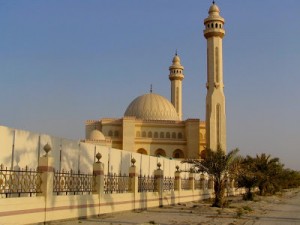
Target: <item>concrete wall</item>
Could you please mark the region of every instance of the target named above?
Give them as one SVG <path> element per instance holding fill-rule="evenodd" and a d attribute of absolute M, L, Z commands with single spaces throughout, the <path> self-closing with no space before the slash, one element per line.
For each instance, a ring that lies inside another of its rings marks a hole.
<path fill-rule="evenodd" d="M 48 142 L 52 148 L 51 152 L 49 153 L 54 159 L 54 168 L 57 170 L 63 170 L 67 171 L 71 170 L 76 171 L 80 170 L 83 173 L 92 173 L 92 165 L 95 160 L 95 154 L 99 151 L 102 155 L 101 161 L 104 162 L 105 168 L 104 173 L 117 173 L 128 174 L 128 168 L 132 157 L 136 158 L 136 166 L 138 166 L 140 174 L 145 175 L 153 175 L 153 172 L 156 167 L 157 162 L 161 162 L 162 166 L 162 169 L 165 169 L 166 176 L 174 176 L 175 166 L 178 165 L 183 169 L 188 169 L 189 165 L 183 165 L 176 159 L 159 158 L 147 155 L 142 155 L 138 153 L 130 152 L 116 149 L 104 146 L 100 146 L 88 143 L 52 136 L 45 134 L 41 134 L 23 130 L 15 129 L 3 126 L 0 126 L 0 163 L 5 167 L 14 169 L 27 167 L 29 168 L 36 169 L 38 165 L 38 158 L 45 154 L 42 147 Z"/>

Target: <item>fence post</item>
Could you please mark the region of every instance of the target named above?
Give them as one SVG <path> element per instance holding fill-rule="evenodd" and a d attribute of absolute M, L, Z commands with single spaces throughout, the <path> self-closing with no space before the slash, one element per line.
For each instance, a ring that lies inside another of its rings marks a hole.
<path fill-rule="evenodd" d="M 51 146 L 47 143 L 43 148 L 43 149 L 46 153 L 45 155 L 40 157 L 38 161 L 38 166 L 37 171 L 42 173 L 41 176 L 41 195 L 45 197 L 45 219 L 44 223 L 48 221 L 47 217 L 47 208 L 51 207 L 52 200 L 53 194 L 53 188 L 54 170 L 53 163 L 54 161 L 52 156 L 51 158 L 48 154 L 51 150 Z"/>
<path fill-rule="evenodd" d="M 40 157 L 38 161 L 38 166 L 37 170 L 42 173 L 41 177 L 42 181 L 41 186 L 42 195 L 45 196 L 46 200 L 49 198 L 52 198 L 53 192 L 53 186 L 54 172 L 53 161 L 54 163 L 53 157 L 51 157 L 47 154 L 51 151 L 51 147 L 48 143 L 44 146 L 43 150 L 47 153 L 45 155 Z"/>
<path fill-rule="evenodd" d="M 137 169 L 135 165 L 134 165 L 136 161 L 133 157 L 131 160 L 132 165 L 129 168 L 129 180 L 130 178 L 129 184 L 129 188 L 130 192 L 136 193 L 137 191 L 138 193 L 138 178 Z"/>
<path fill-rule="evenodd" d="M 191 168 L 189 175 L 189 189 L 194 191 L 195 187 L 195 177 L 194 172 Z"/>
<path fill-rule="evenodd" d="M 181 178 L 178 164 L 176 167 L 175 176 L 174 188 L 175 190 L 180 192 L 181 190 Z"/>
<path fill-rule="evenodd" d="M 159 194 L 159 207 L 162 207 L 163 205 L 163 186 L 164 174 L 162 169 L 160 169 L 161 165 L 161 164 L 159 161 L 157 164 L 158 169 L 154 171 L 154 175 L 156 183 L 156 187 Z"/>
<path fill-rule="evenodd" d="M 100 196 L 101 195 L 104 193 L 104 165 L 100 160 L 102 157 L 101 153 L 97 152 L 99 153 L 96 154 L 97 162 L 93 163 L 93 174 L 95 177 L 94 191 Z"/>
<path fill-rule="evenodd" d="M 136 161 L 135 158 L 132 158 L 131 160 L 131 164 L 132 164 L 129 168 L 129 188 L 129 192 L 133 193 L 133 208 L 134 210 L 138 209 L 140 205 L 138 199 L 138 175 L 136 166 L 134 165 Z"/>

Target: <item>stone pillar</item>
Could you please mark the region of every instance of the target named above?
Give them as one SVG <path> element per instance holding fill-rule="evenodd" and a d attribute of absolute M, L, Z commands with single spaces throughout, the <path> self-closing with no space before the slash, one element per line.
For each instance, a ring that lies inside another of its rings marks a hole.
<path fill-rule="evenodd" d="M 41 176 L 41 191 L 42 193 L 37 195 L 41 195 L 45 197 L 45 211 L 44 222 L 48 222 L 48 208 L 52 208 L 53 188 L 54 173 L 54 169 L 53 164 L 54 166 L 54 161 L 53 157 L 51 157 L 47 154 L 51 151 L 51 147 L 48 143 L 44 146 L 43 150 L 47 153 L 45 155 L 39 158 L 37 171 L 42 173 Z"/>
<path fill-rule="evenodd" d="M 136 161 L 133 157 L 131 160 L 132 165 L 131 166 L 130 168 L 129 166 L 129 180 L 130 178 L 129 184 L 129 188 L 130 192 L 137 193 L 138 191 L 138 178 L 137 169 L 135 165 L 134 165 Z"/>
<path fill-rule="evenodd" d="M 51 150 L 51 146 L 47 143 L 43 148 L 46 153 L 45 155 L 39 158 L 38 162 L 38 166 L 37 171 L 42 173 L 41 176 L 41 181 L 42 179 L 41 185 L 41 189 L 42 193 L 41 195 L 45 196 L 46 200 L 52 198 L 53 194 L 53 188 L 54 170 L 54 166 L 53 168 L 54 161 L 52 156 L 51 158 L 48 154 Z"/>
<path fill-rule="evenodd" d="M 189 174 L 189 189 L 194 191 L 195 187 L 195 175 L 193 170 L 191 170 Z"/>
<path fill-rule="evenodd" d="M 133 193 L 134 209 L 137 209 L 142 208 L 144 207 L 141 207 L 139 202 L 140 202 L 138 190 L 138 175 L 136 166 L 134 165 L 136 161 L 135 158 L 132 158 L 131 160 L 131 164 L 132 164 L 129 168 L 129 192 Z M 144 208 L 147 208 L 146 205 L 147 205 L 146 203 Z M 141 205 L 143 205 L 142 203 Z"/>
<path fill-rule="evenodd" d="M 174 188 L 175 190 L 180 192 L 181 190 L 181 178 L 178 164 L 176 167 L 175 176 Z"/>
<path fill-rule="evenodd" d="M 161 164 L 159 161 L 157 164 L 158 169 L 154 171 L 154 176 L 156 183 L 156 188 L 159 194 L 159 206 L 162 207 L 163 205 L 163 186 L 164 174 L 162 169 L 160 169 L 161 165 Z"/>
<path fill-rule="evenodd" d="M 99 196 L 103 194 L 104 192 L 104 165 L 100 160 L 102 157 L 101 153 L 97 152 L 99 153 L 96 154 L 97 162 L 93 163 L 93 174 L 95 177 L 94 192 L 98 194 L 99 194 Z"/>

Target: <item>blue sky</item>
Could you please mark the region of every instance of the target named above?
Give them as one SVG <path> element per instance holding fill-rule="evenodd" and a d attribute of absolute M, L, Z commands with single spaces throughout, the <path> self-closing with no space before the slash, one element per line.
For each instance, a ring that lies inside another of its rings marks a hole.
<path fill-rule="evenodd" d="M 12 127 L 76 139 L 84 138 L 84 122 L 88 119 L 99 119 L 103 117 L 122 117 L 129 103 L 136 97 L 148 92 L 152 83 L 154 92 L 170 98 L 170 84 L 168 78 L 168 67 L 177 48 L 185 69 L 185 78 L 183 82 L 183 107 L 184 118 L 205 118 L 206 70 L 206 42 L 203 36 L 203 20 L 212 1 L 200 0 L 181 1 L 177 0 L 154 0 L 150 1 L 142 0 L 119 1 L 113 0 L 64 0 L 40 1 L 36 0 L 18 1 L 0 0 L 0 124 Z M 300 46 L 299 42 L 300 30 L 300 0 L 268 0 L 262 1 L 218 0 L 217 3 L 225 20 L 226 35 L 223 42 L 224 74 L 227 114 L 228 149 L 239 147 L 243 155 L 253 155 L 264 152 L 280 158 L 287 167 L 300 170 L 300 148 L 298 142 L 300 131 L 300 104 L 299 84 Z"/>

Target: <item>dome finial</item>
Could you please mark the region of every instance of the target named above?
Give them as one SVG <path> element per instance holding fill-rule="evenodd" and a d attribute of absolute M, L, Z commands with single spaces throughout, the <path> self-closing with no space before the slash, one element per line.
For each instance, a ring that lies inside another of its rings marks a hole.
<path fill-rule="evenodd" d="M 177 54 L 177 50 L 176 48 L 175 55 L 175 56 L 179 55 Z"/>
<path fill-rule="evenodd" d="M 150 86 L 150 92 L 151 94 L 153 90 L 152 89 L 152 83 Z"/>

